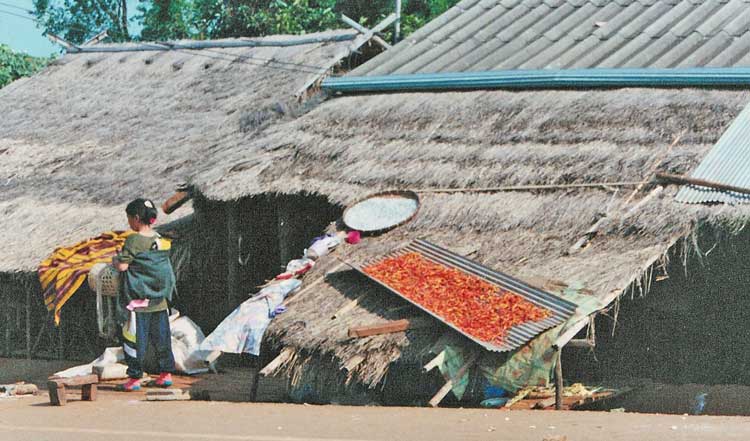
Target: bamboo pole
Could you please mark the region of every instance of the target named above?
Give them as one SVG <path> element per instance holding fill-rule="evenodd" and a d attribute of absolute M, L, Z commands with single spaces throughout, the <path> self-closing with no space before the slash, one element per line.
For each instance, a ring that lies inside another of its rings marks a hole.
<path fill-rule="evenodd" d="M 615 187 L 621 187 L 636 186 L 640 185 L 642 181 L 625 181 L 623 182 L 608 182 L 586 183 L 562 184 L 541 184 L 523 185 L 509 186 L 489 187 L 467 188 L 457 188 L 453 189 L 449 188 L 437 189 L 411 189 L 412 192 L 419 193 L 491 193 L 509 191 L 549 190 L 580 188 Z"/>
<path fill-rule="evenodd" d="M 678 175 L 666 173 L 656 173 L 656 179 L 664 183 L 668 183 L 682 185 L 693 185 L 710 188 L 723 191 L 729 191 L 744 194 L 750 194 L 750 189 L 747 188 L 734 186 L 701 179 L 687 177 L 682 175 Z"/>

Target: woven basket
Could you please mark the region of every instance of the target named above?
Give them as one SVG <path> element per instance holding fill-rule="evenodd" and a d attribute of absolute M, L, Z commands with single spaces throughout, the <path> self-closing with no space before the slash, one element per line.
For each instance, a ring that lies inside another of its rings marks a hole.
<path fill-rule="evenodd" d="M 119 284 L 119 272 L 111 265 L 101 263 L 93 265 L 88 276 L 88 282 L 92 290 L 96 291 L 99 287 L 103 296 L 116 297 L 117 295 Z"/>

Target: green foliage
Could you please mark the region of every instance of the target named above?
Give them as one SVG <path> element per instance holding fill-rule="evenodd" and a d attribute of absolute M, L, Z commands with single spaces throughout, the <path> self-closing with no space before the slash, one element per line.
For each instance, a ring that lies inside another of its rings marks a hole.
<path fill-rule="evenodd" d="M 276 34 L 301 34 L 338 27 L 338 18 L 334 11 L 336 0 L 272 0 L 268 1 L 248 0 L 231 0 L 227 1 L 207 0 L 195 0 L 195 26 L 198 38 L 220 38 L 250 36 L 260 36 Z"/>
<path fill-rule="evenodd" d="M 0 43 L 0 87 L 3 87 L 9 83 L 21 77 L 32 75 L 46 66 L 53 57 L 47 58 L 37 57 L 33 57 L 23 53 L 14 52 L 9 46 Z"/>
<path fill-rule="evenodd" d="M 126 0 L 64 0 L 60 3 L 53 0 L 34 0 L 34 14 L 42 27 L 48 32 L 54 33 L 71 42 L 81 44 L 101 31 L 107 29 L 109 37 L 112 41 L 129 41 L 131 37 L 128 31 L 127 8 Z"/>
<path fill-rule="evenodd" d="M 193 4 L 188 0 L 162 0 L 144 1 L 137 7 L 141 15 L 137 17 L 140 22 L 143 26 L 141 33 L 140 39 L 146 41 L 169 40 L 188 39 L 194 36 L 194 27 L 192 22 L 194 14 L 193 9 Z"/>
<path fill-rule="evenodd" d="M 200 39 L 259 36 L 278 34 L 301 34 L 345 27 L 339 18 L 343 13 L 366 26 L 373 26 L 394 12 L 395 0 L 141 0 L 136 18 L 143 27 L 140 39 L 150 41 L 182 39 Z M 108 29 L 111 39 L 115 41 L 127 41 L 133 38 L 128 32 L 126 0 L 34 0 L 35 14 L 45 29 L 75 43 L 81 43 L 104 29 Z M 411 33 L 456 4 L 460 0 L 402 0 L 402 37 Z M 391 39 L 392 28 L 384 32 L 386 38 Z"/>

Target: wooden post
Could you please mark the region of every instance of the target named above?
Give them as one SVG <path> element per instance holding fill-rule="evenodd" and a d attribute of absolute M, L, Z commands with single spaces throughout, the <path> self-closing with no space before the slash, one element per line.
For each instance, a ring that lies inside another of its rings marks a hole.
<path fill-rule="evenodd" d="M 562 346 L 557 351 L 555 371 L 555 410 L 562 410 L 563 400 L 563 379 L 561 358 Z"/>
<path fill-rule="evenodd" d="M 401 26 L 400 28 L 401 12 L 402 7 L 401 4 L 401 0 L 395 0 L 395 8 L 396 20 L 394 24 L 394 33 L 393 44 L 397 44 L 400 39 L 400 34 Z"/>
<path fill-rule="evenodd" d="M 66 405 L 67 400 L 65 386 L 53 381 L 47 383 L 48 391 L 51 404 L 57 406 L 62 406 Z"/>
<path fill-rule="evenodd" d="M 280 272 L 284 271 L 280 269 L 286 267 L 287 263 L 295 257 L 295 253 L 301 255 L 301 250 L 296 250 L 292 245 L 294 232 L 293 223 L 294 216 L 291 209 L 291 204 L 287 197 L 282 197 L 276 198 L 277 227 L 278 235 L 279 263 Z"/>
<path fill-rule="evenodd" d="M 228 202 L 225 213 L 227 220 L 227 250 L 226 254 L 227 268 L 227 296 L 226 300 L 228 308 L 233 308 L 237 292 L 238 282 L 238 265 L 239 251 L 238 240 L 239 236 L 238 219 L 238 202 Z"/>
<path fill-rule="evenodd" d="M 31 290 L 28 286 L 25 290 L 26 291 L 25 304 L 26 321 L 25 325 L 26 335 L 26 351 L 27 359 L 31 360 L 31 351 L 32 353 L 31 344 Z"/>
<path fill-rule="evenodd" d="M 82 401 L 96 401 L 97 395 L 97 384 L 88 384 L 82 386 L 82 392 L 81 397 Z"/>

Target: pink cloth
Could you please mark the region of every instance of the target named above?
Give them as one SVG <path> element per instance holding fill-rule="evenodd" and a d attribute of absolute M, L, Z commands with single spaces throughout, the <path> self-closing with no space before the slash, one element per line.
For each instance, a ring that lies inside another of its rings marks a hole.
<path fill-rule="evenodd" d="M 353 230 L 347 233 L 346 242 L 350 244 L 356 244 L 360 242 L 361 238 L 361 234 L 358 230 Z"/>
<path fill-rule="evenodd" d="M 132 300 L 127 306 L 126 308 L 131 311 L 133 311 L 137 308 L 141 308 L 148 307 L 149 305 L 149 299 L 135 299 L 137 300 Z"/>

